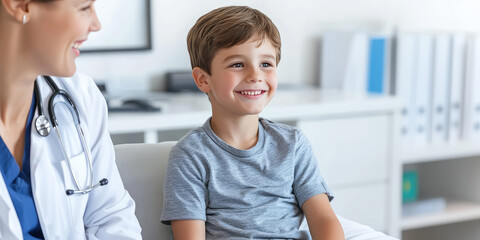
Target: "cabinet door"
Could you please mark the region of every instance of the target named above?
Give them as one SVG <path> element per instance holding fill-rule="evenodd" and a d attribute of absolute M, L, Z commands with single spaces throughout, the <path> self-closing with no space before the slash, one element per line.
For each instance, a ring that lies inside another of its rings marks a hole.
<path fill-rule="evenodd" d="M 335 196 L 332 205 L 336 213 L 344 217 L 372 227 L 377 230 L 383 231 L 387 230 L 388 208 L 388 190 L 389 168 L 392 160 L 390 147 L 392 142 L 390 133 L 391 129 L 389 115 L 371 115 L 367 116 L 358 116 L 304 121 L 298 122 L 298 125 L 309 139 L 318 161 L 320 170 L 327 184 Z"/>
<path fill-rule="evenodd" d="M 317 120 L 299 121 L 297 124 L 302 130 L 309 140 L 311 144 L 318 161 L 320 170 L 327 183 L 330 187 L 339 186 L 350 186 L 387 180 L 389 164 L 391 160 L 390 154 L 391 138 L 389 129 L 391 129 L 389 115 L 369 115 L 371 116 L 349 117 Z"/>
<path fill-rule="evenodd" d="M 332 191 L 335 197 L 331 203 L 335 213 L 343 217 L 356 222 L 367 225 L 372 228 L 379 231 L 387 232 L 388 228 L 387 221 L 388 214 L 387 197 L 387 183 L 379 183 L 377 184 L 372 184 L 361 186 L 357 186 L 349 188 L 333 188 Z"/>

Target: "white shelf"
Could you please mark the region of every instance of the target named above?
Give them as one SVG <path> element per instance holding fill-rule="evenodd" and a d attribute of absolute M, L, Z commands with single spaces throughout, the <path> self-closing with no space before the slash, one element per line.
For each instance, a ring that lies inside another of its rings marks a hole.
<path fill-rule="evenodd" d="M 455 201 L 453 202 L 448 202 L 445 210 L 439 213 L 425 214 L 414 216 L 402 217 L 402 230 L 409 230 L 441 225 L 454 223 L 480 219 L 480 203 L 464 202 Z"/>
<path fill-rule="evenodd" d="M 471 157 L 480 156 L 480 142 L 464 141 L 456 143 L 452 143 L 432 145 L 427 146 L 423 147 L 418 147 L 405 148 L 402 152 L 401 159 L 404 164 L 425 162 L 446 160 L 451 159 Z"/>

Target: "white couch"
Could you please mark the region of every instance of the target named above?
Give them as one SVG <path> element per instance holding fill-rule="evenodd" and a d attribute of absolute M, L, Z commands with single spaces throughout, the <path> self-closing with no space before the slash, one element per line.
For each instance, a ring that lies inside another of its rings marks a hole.
<path fill-rule="evenodd" d="M 171 239 L 171 231 L 169 226 L 163 225 L 160 221 L 161 212 L 163 204 L 163 185 L 169 153 L 171 148 L 177 142 L 163 142 L 156 144 L 124 144 L 115 146 L 115 152 L 117 164 L 125 186 L 128 191 L 136 203 L 136 214 L 142 227 L 142 235 L 145 240 L 164 239 Z M 376 231 L 367 226 L 356 223 L 338 216 L 344 230 L 346 239 L 351 240 L 364 240 L 368 239 L 383 240 L 387 240 L 396 239 Z"/>

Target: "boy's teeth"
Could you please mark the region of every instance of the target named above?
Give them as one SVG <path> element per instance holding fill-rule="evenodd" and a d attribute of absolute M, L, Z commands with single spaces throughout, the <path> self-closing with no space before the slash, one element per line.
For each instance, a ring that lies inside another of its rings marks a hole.
<path fill-rule="evenodd" d="M 261 90 L 257 90 L 255 91 L 241 91 L 241 94 L 244 95 L 250 95 L 252 96 L 261 94 L 262 91 Z"/>
<path fill-rule="evenodd" d="M 73 48 L 78 49 L 79 49 L 81 44 L 78 43 L 74 43 Z"/>

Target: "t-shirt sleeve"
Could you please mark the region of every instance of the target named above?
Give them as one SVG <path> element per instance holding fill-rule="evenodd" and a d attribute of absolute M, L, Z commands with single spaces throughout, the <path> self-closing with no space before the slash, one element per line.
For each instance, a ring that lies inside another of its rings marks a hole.
<path fill-rule="evenodd" d="M 302 207 L 304 202 L 310 198 L 318 194 L 326 193 L 331 201 L 333 197 L 320 172 L 318 165 L 317 160 L 314 154 L 311 146 L 308 140 L 304 134 L 299 130 L 298 130 L 295 153 L 295 168 L 294 181 L 293 185 L 294 193 L 296 197 L 300 207 Z"/>
<path fill-rule="evenodd" d="M 202 165 L 198 160 L 191 156 L 188 152 L 177 146 L 172 148 L 170 153 L 166 176 L 164 183 L 164 200 L 161 219 L 162 223 L 169 224 L 173 220 L 206 220 L 206 208 L 208 196 L 207 189 L 204 180 L 205 176 Z"/>

